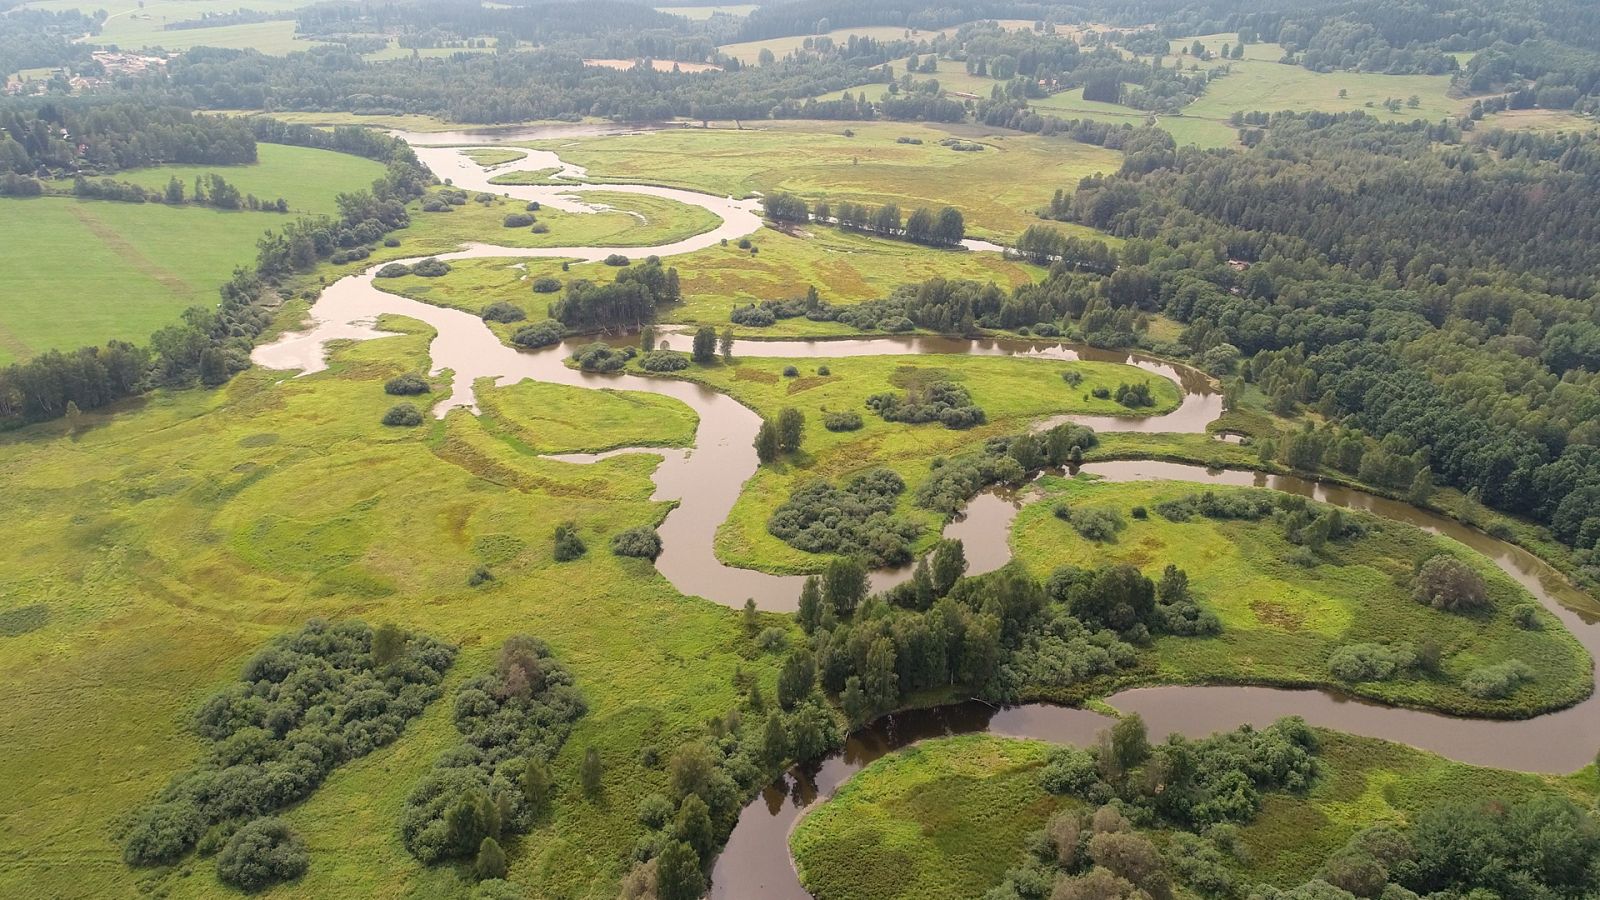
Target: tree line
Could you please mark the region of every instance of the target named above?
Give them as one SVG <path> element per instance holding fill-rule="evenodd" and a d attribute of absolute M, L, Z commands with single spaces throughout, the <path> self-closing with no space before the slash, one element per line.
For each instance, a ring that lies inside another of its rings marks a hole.
<path fill-rule="evenodd" d="M 114 96 L 48 100 L 22 99 L 0 102 L 0 170 L 23 175 L 98 174 L 160 164 L 223 165 L 249 164 L 257 161 L 256 140 L 248 123 L 238 118 L 201 115 L 176 106 L 154 105 L 131 98 Z"/>
<path fill-rule="evenodd" d="M 813 222 L 837 224 L 840 228 L 937 247 L 954 247 L 960 245 L 965 236 L 964 219 L 959 210 L 946 206 L 935 212 L 925 207 L 916 209 L 904 221 L 898 204 L 889 203 L 877 208 L 854 202 L 829 203 L 821 200 L 813 206 L 801 197 L 789 193 L 774 192 L 762 198 L 766 218 L 778 224 L 804 224 Z"/>

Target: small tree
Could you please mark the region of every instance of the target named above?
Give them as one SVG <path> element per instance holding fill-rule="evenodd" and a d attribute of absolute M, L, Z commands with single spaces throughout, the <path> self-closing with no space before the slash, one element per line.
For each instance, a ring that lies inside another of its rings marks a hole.
<path fill-rule="evenodd" d="M 574 523 L 568 522 L 557 526 L 554 535 L 554 557 L 557 562 L 566 562 L 578 559 L 586 553 L 586 546 L 577 532 L 577 528 Z"/>
<path fill-rule="evenodd" d="M 673 836 L 678 840 L 689 844 L 699 857 L 704 858 L 715 848 L 716 835 L 710 817 L 709 808 L 703 799 L 695 794 L 689 794 L 681 803 L 674 823 Z"/>
<path fill-rule="evenodd" d="M 816 673 L 813 655 L 808 649 L 802 648 L 790 654 L 786 659 L 780 673 L 778 683 L 778 704 L 786 711 L 791 711 L 811 694 L 814 687 Z"/>
<path fill-rule="evenodd" d="M 778 422 L 778 441 L 780 451 L 787 454 L 797 452 L 803 439 L 804 423 L 804 415 L 799 409 L 787 407 L 780 411 Z"/>
<path fill-rule="evenodd" d="M 719 343 L 719 349 L 724 362 L 731 365 L 734 361 L 733 349 L 734 343 L 734 334 L 732 328 L 728 327 L 722 332 Z"/>
<path fill-rule="evenodd" d="M 603 773 L 601 758 L 596 748 L 591 747 L 586 750 L 580 769 L 580 778 L 585 793 L 592 798 L 598 796 L 601 790 Z"/>
<path fill-rule="evenodd" d="M 831 562 L 824 574 L 822 588 L 825 601 L 841 617 L 851 614 L 866 596 L 868 586 L 866 569 L 859 559 L 852 557 L 840 557 Z"/>
<path fill-rule="evenodd" d="M 473 867 L 474 877 L 478 880 L 503 879 L 507 872 L 507 861 L 504 851 L 493 837 L 485 837 L 481 843 Z"/>
<path fill-rule="evenodd" d="M 777 460 L 780 454 L 780 440 L 778 430 L 772 422 L 764 420 L 761 425 L 754 442 L 759 461 L 764 464 L 769 464 Z"/>
<path fill-rule="evenodd" d="M 547 808 L 551 798 L 552 778 L 547 764 L 536 758 L 529 758 L 522 774 L 520 785 L 527 808 L 534 817 L 542 815 Z"/>
<path fill-rule="evenodd" d="M 374 668 L 382 668 L 399 659 L 404 653 L 408 639 L 405 631 L 392 623 L 387 623 L 374 630 L 371 645 L 371 652 Z"/>
<path fill-rule="evenodd" d="M 217 855 L 217 870 L 219 879 L 229 885 L 248 891 L 259 890 L 273 884 L 295 879 L 304 874 L 309 864 L 309 857 L 304 845 L 283 820 L 269 817 L 256 819 L 239 828 Z"/>
<path fill-rule="evenodd" d="M 699 900 L 706 888 L 704 876 L 700 868 L 700 860 L 692 847 L 685 842 L 674 839 L 663 848 L 657 860 L 657 895 L 660 900 Z"/>
<path fill-rule="evenodd" d="M 694 335 L 692 349 L 692 357 L 696 363 L 706 364 L 716 360 L 717 336 L 715 329 L 708 325 L 699 328 Z"/>
<path fill-rule="evenodd" d="M 1419 568 L 1413 582 L 1413 595 L 1416 600 L 1441 610 L 1453 612 L 1473 612 L 1487 608 L 1489 604 L 1487 586 L 1482 576 L 1469 565 L 1451 556 L 1440 554 L 1426 560 Z"/>
<path fill-rule="evenodd" d="M 822 602 L 820 582 L 816 575 L 806 577 L 798 601 L 797 619 L 804 631 L 808 634 L 814 632 L 821 620 Z"/>
<path fill-rule="evenodd" d="M 743 608 L 743 622 L 745 629 L 748 634 L 753 635 L 760 629 L 760 622 L 759 613 L 755 602 L 753 598 L 747 598 Z"/>

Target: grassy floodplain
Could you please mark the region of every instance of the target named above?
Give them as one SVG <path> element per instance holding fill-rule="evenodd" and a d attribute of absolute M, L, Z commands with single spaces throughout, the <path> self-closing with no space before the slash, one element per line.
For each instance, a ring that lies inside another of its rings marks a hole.
<path fill-rule="evenodd" d="M 1075 798 L 1051 796 L 1039 782 L 1050 744 L 970 734 L 925 742 L 874 762 L 799 823 L 789 840 L 803 884 L 820 900 L 890 900 L 894 898 L 971 898 L 1000 881 L 1006 869 L 1023 859 L 1025 835 L 1042 827 L 1056 810 L 1081 805 Z M 1298 885 L 1313 877 L 1324 859 L 1360 829 L 1373 824 L 1403 824 L 1422 809 L 1463 797 L 1496 798 L 1512 802 L 1550 794 L 1582 802 L 1592 796 L 1596 779 L 1593 767 L 1567 777 L 1546 777 L 1464 765 L 1404 745 L 1319 730 L 1321 773 L 1305 795 L 1268 793 L 1262 811 L 1238 832 L 1244 863 L 1234 863 L 1245 884 Z M 1160 845 L 1171 832 L 1146 832 Z"/>
<path fill-rule="evenodd" d="M 757 254 L 730 244 L 673 257 L 665 262 L 679 270 L 684 301 L 661 312 L 669 323 L 728 326 L 733 306 L 760 300 L 801 296 L 813 284 L 831 303 L 848 303 L 884 297 L 900 284 L 936 277 L 991 282 L 1010 289 L 1042 277 L 1043 268 L 988 253 L 937 250 L 845 232 L 833 228 L 813 227 L 804 238 L 768 228 L 750 237 Z M 455 261 L 449 274 L 436 278 L 412 276 L 378 281 L 378 286 L 422 301 L 477 313 L 490 303 L 503 300 L 522 306 L 534 320 L 543 317 L 548 303 L 560 295 L 532 293 L 532 280 L 548 276 L 566 282 L 579 278 L 602 284 L 610 282 L 621 269 L 599 263 L 579 263 L 568 259 L 569 271 L 562 271 L 563 260 L 486 258 Z M 853 330 L 843 324 L 795 318 L 764 328 L 734 327 L 741 336 L 761 338 L 846 335 Z"/>
<path fill-rule="evenodd" d="M 652 133 L 538 142 L 529 146 L 558 151 L 564 160 L 586 167 L 594 180 L 663 182 L 716 194 L 744 197 L 757 192 L 787 191 L 813 200 L 854 201 L 875 205 L 893 201 L 906 213 L 917 207 L 952 205 L 963 212 L 969 236 L 1008 242 L 1037 219 L 1033 212 L 1047 205 L 1057 187 L 1071 187 L 1086 175 L 1115 172 L 1121 165 L 1121 153 L 1060 138 L 966 129 L 959 136 L 985 144 L 982 152 L 956 152 L 938 144 L 953 132 L 918 123 L 882 123 L 775 121 L 748 130 L 683 128 Z M 898 143 L 900 137 L 920 139 L 922 144 Z"/>
<path fill-rule="evenodd" d="M 739 358 L 731 365 L 716 363 L 673 373 L 724 392 L 771 419 L 784 407 L 797 407 L 807 416 L 803 452 L 777 466 L 763 466 L 747 485 L 715 540 L 719 558 L 732 565 L 782 573 L 817 571 L 828 558 L 798 550 L 767 533 L 766 522 L 776 507 L 787 501 L 794 488 L 815 477 L 835 480 L 879 465 L 897 471 L 909 485 L 900 510 L 925 526 L 923 544 L 937 536 L 938 515 L 912 506 L 911 494 L 926 477 L 933 457 L 954 455 L 980 446 L 987 437 L 1016 433 L 1038 418 L 1068 412 L 1105 415 L 1129 412 L 1111 400 L 1095 399 L 1092 389 L 1142 381 L 1149 382 L 1158 405 L 1142 412 L 1155 415 L 1176 407 L 1180 401 L 1176 384 L 1129 366 L 1108 363 L 1047 361 L 1023 358 L 950 355 L 858 357 L 803 362 L 796 377 L 783 377 L 784 368 L 799 361 L 776 358 Z M 952 381 L 969 390 L 975 404 L 986 410 L 987 424 L 967 430 L 952 430 L 935 423 L 920 425 L 886 422 L 862 406 L 867 397 L 881 392 L 904 392 L 910 387 L 938 381 Z M 823 411 L 853 410 L 861 413 L 864 427 L 854 432 L 831 432 L 822 427 Z M 1081 373 L 1084 381 L 1075 389 L 1061 378 L 1066 370 Z M 816 373 L 825 363 L 830 374 Z"/>
<path fill-rule="evenodd" d="M 281 214 L 48 197 L 26 199 L 0 198 L 0 244 L 8 249 L 0 259 L 0 278 L 7 286 L 7 302 L 0 306 L 0 365 L 54 348 L 69 349 L 113 339 L 142 341 L 190 305 L 215 303 L 217 288 L 236 266 L 253 260 L 257 238 L 288 220 Z M 382 166 L 367 159 L 326 151 L 260 144 L 260 162 L 246 167 L 162 166 L 117 173 L 116 178 L 160 189 L 175 175 L 191 190 L 195 175 L 215 172 L 248 193 L 273 200 L 282 195 L 298 211 L 331 214 L 336 193 L 365 187 L 382 174 Z"/>
<path fill-rule="evenodd" d="M 1369 516 L 1358 518 L 1368 530 L 1364 536 L 1329 541 L 1322 551 L 1304 555 L 1275 521 L 1219 520 L 1198 516 L 1181 523 L 1161 515 L 1157 505 L 1209 489 L 1185 482 L 1111 483 L 1084 478 L 1047 477 L 1041 483 L 1045 496 L 1020 512 L 1010 541 L 1015 554 L 1034 576 L 1043 578 L 1062 565 L 1091 567 L 1114 562 L 1134 565 L 1156 579 L 1168 563 L 1184 568 L 1199 599 L 1221 619 L 1222 633 L 1211 638 L 1158 638 L 1145 677 L 1165 683 L 1210 681 L 1331 686 L 1384 702 L 1479 716 L 1523 716 L 1569 705 L 1587 696 L 1592 685 L 1588 656 L 1553 616 L 1539 610 L 1539 629 L 1525 629 L 1513 623 L 1510 608 L 1535 601 L 1486 559 L 1449 539 L 1431 536 L 1414 527 Z M 1485 578 L 1493 608 L 1482 616 L 1435 611 L 1411 598 L 1411 577 L 1420 560 L 1442 551 L 1466 561 Z M 1327 659 L 1340 645 L 1418 643 L 1435 640 L 1443 649 L 1439 675 L 1400 675 L 1389 681 L 1342 682 L 1331 675 Z M 1473 670 L 1515 658 L 1530 666 L 1535 678 L 1504 699 L 1483 699 L 1462 690 L 1461 680 Z M 1128 525 L 1112 542 L 1091 542 L 1052 514 L 1056 505 L 1116 508 Z M 1133 516 L 1134 506 L 1146 507 L 1148 519 Z"/>
<path fill-rule="evenodd" d="M 669 401 L 569 388 L 520 385 L 488 392 L 489 420 L 458 412 L 415 429 L 386 429 L 378 420 L 394 400 L 381 389 L 388 377 L 426 369 L 429 335 L 398 320 L 384 323 L 412 333 L 343 347 L 327 371 L 299 380 L 256 369 L 217 391 L 158 393 L 134 408 L 86 416 L 76 434 L 59 422 L 0 436 L 0 471 L 10 500 L 29 513 L 0 521 L 0 534 L 15 550 L 0 561 L 0 590 L 10 607 L 43 607 L 35 621 L 2 637 L 0 713 L 0 765 L 15 788 L 0 799 L 8 852 L 0 864 L 0 895 L 211 897 L 223 892 L 207 859 L 159 870 L 124 866 L 113 823 L 194 761 L 202 743 L 184 728 L 195 706 L 270 638 L 317 616 L 398 622 L 463 646 L 440 699 L 393 744 L 338 770 L 309 800 L 284 813 L 313 851 L 311 872 L 280 894 L 331 898 L 385 896 L 466 897 L 467 887 L 449 868 L 423 869 L 401 847 L 397 818 L 407 793 L 443 749 L 460 740 L 451 723 L 452 692 L 486 667 L 507 635 L 539 634 L 574 672 L 590 708 L 555 764 L 557 795 L 553 819 L 515 844 L 513 878 L 537 897 L 611 897 L 640 832 L 632 800 L 664 785 L 666 773 L 641 763 L 643 747 L 671 749 L 735 704 L 734 667 L 764 678 L 770 697 L 776 658 L 759 654 L 733 611 L 678 595 L 647 561 L 614 557 L 606 548 L 610 534 L 661 519 L 667 505 L 651 501 L 653 458 L 635 454 L 584 467 L 537 459 L 533 450 L 579 450 L 636 441 L 646 426 L 658 440 L 683 441 L 694 416 Z M 576 520 L 590 552 L 576 563 L 553 563 L 550 533 L 565 520 Z M 576 770 L 589 745 L 602 752 L 606 792 L 599 802 L 582 799 Z M 466 576 L 479 564 L 491 568 L 495 581 L 470 589 Z"/>

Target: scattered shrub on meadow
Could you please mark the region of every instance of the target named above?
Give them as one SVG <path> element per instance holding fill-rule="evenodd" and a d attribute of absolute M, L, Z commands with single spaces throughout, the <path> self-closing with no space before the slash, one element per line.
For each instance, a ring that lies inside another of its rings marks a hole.
<path fill-rule="evenodd" d="M 791 365 L 785 367 L 782 373 L 784 377 L 789 377 L 791 378 L 799 376 L 799 369 L 795 366 Z"/>
<path fill-rule="evenodd" d="M 540 222 L 535 224 L 531 227 L 530 232 L 536 234 L 544 234 L 549 233 L 549 227 L 546 223 Z"/>
<path fill-rule="evenodd" d="M 1543 626 L 1538 613 L 1538 608 L 1535 604 L 1525 603 L 1511 607 L 1510 616 L 1514 624 L 1525 630 L 1541 630 Z"/>
<path fill-rule="evenodd" d="M 428 637 L 388 626 L 375 630 L 357 620 L 331 625 L 315 619 L 297 633 L 277 639 L 247 662 L 239 679 L 204 702 L 194 716 L 192 729 L 212 745 L 195 768 L 175 776 L 157 798 L 133 814 L 122 834 L 125 861 L 135 866 L 168 863 L 184 855 L 213 824 L 268 814 L 308 796 L 335 767 L 393 741 L 408 722 L 436 697 L 443 673 L 454 659 L 455 650 Z"/>
<path fill-rule="evenodd" d="M 832 411 L 824 414 L 823 419 L 824 428 L 832 432 L 846 432 L 858 430 L 863 427 L 863 420 L 859 413 L 852 411 Z"/>
<path fill-rule="evenodd" d="M 1334 677 L 1347 682 L 1389 681 L 1417 665 L 1417 657 L 1414 649 L 1408 645 L 1391 646 L 1369 643 L 1358 643 L 1341 646 L 1335 649 L 1328 659 L 1329 670 Z"/>
<path fill-rule="evenodd" d="M 413 427 L 422 424 L 423 420 L 422 413 L 413 405 L 409 403 L 399 403 L 390 408 L 385 414 L 381 421 L 385 426 L 406 427 Z"/>
<path fill-rule="evenodd" d="M 407 373 L 389 380 L 385 384 L 384 389 L 387 394 L 398 396 L 405 396 L 425 394 L 432 390 L 426 379 L 416 373 Z"/>
<path fill-rule="evenodd" d="M 411 267 L 411 274 L 423 277 L 439 277 L 447 274 L 451 269 L 450 264 L 433 257 L 419 261 Z"/>
<path fill-rule="evenodd" d="M 1074 529 L 1087 540 L 1102 542 L 1112 541 L 1126 525 L 1120 514 L 1114 507 L 1079 507 L 1071 509 L 1067 518 Z"/>
<path fill-rule="evenodd" d="M 575 523 L 567 522 L 557 526 L 554 533 L 554 559 L 558 562 L 567 562 L 575 560 L 583 556 L 587 548 L 578 533 Z"/>
<path fill-rule="evenodd" d="M 512 344 L 522 348 L 533 349 L 551 346 L 560 342 L 563 336 L 563 328 L 553 320 L 545 320 L 537 323 L 519 327 L 511 337 Z"/>
<path fill-rule="evenodd" d="M 217 855 L 217 874 L 222 882 L 245 891 L 258 891 L 270 885 L 297 879 L 305 873 L 309 865 L 309 855 L 304 844 L 283 820 L 269 817 L 255 819 L 240 827 Z"/>
<path fill-rule="evenodd" d="M 637 352 L 631 347 L 618 350 L 600 342 L 594 342 L 581 348 L 573 354 L 573 358 L 582 370 L 594 372 L 614 372 L 622 370 L 628 362 Z"/>
<path fill-rule="evenodd" d="M 1131 385 L 1126 383 L 1120 384 L 1114 393 L 1114 399 L 1120 404 L 1129 408 L 1140 408 L 1154 406 L 1155 402 L 1148 382 L 1139 382 Z"/>
<path fill-rule="evenodd" d="M 1534 680 L 1533 670 L 1519 659 L 1511 659 L 1501 663 L 1480 667 L 1463 678 L 1462 687 L 1467 693 L 1482 699 L 1505 699 L 1525 683 Z"/>
<path fill-rule="evenodd" d="M 517 228 L 528 227 L 534 224 L 536 217 L 530 213 L 524 212 L 514 212 L 506 215 L 503 220 L 503 227 L 510 228 Z"/>
<path fill-rule="evenodd" d="M 604 258 L 604 265 L 616 267 L 624 267 L 629 265 L 630 261 L 628 257 L 622 254 L 613 253 Z"/>
<path fill-rule="evenodd" d="M 617 533 L 611 540 L 610 547 L 614 555 L 654 560 L 661 554 L 662 544 L 659 534 L 655 528 L 650 526 L 640 526 Z"/>
<path fill-rule="evenodd" d="M 481 318 L 485 321 L 505 324 L 525 320 L 527 316 L 525 311 L 521 307 L 506 301 L 496 301 L 487 305 L 481 312 Z"/>
<path fill-rule="evenodd" d="M 391 262 L 379 268 L 375 273 L 375 277 L 380 278 L 394 278 L 406 276 L 412 273 L 411 267 L 401 263 L 395 262 Z"/>
<path fill-rule="evenodd" d="M 468 586 L 473 587 L 477 587 L 495 580 L 492 572 L 487 566 L 479 565 L 469 574 L 467 581 Z"/>
<path fill-rule="evenodd" d="M 765 653 L 780 653 L 788 648 L 788 633 L 782 628 L 775 626 L 771 626 L 758 633 L 755 642 L 758 649 Z"/>
<path fill-rule="evenodd" d="M 560 291 L 562 287 L 562 282 L 557 278 L 550 276 L 541 276 L 533 281 L 531 285 L 532 292 L 541 293 L 552 293 Z"/>

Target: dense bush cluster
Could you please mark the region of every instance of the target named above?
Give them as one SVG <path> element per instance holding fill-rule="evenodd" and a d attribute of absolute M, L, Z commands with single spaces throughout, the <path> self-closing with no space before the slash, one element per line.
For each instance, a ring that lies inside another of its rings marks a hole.
<path fill-rule="evenodd" d="M 1187 574 L 1174 566 L 1167 566 L 1158 585 L 1131 565 L 1119 564 L 1090 570 L 1070 566 L 1057 569 L 1046 584 L 1046 590 L 1051 599 L 1064 605 L 1072 615 L 1091 628 L 1111 630 L 1127 641 L 1144 644 L 1152 633 L 1198 636 L 1217 634 L 1222 628 L 1214 613 L 1201 609 L 1189 588 Z"/>
<path fill-rule="evenodd" d="M 189 851 L 209 828 L 268 814 L 307 797 L 337 766 L 389 743 L 438 693 L 443 674 L 454 659 L 454 649 L 424 636 L 387 626 L 375 630 L 356 620 L 333 625 L 317 620 L 293 635 L 280 638 L 247 662 L 238 680 L 205 701 L 194 715 L 191 728 L 211 745 L 195 768 L 175 777 L 153 802 L 134 812 L 121 834 L 125 860 L 133 866 L 171 862 Z"/>
<path fill-rule="evenodd" d="M 662 548 L 661 539 L 655 527 L 639 526 L 618 533 L 611 538 L 610 547 L 614 555 L 654 560 L 660 555 Z"/>
<path fill-rule="evenodd" d="M 690 360 L 686 354 L 665 350 L 655 350 L 646 352 L 640 357 L 639 366 L 646 371 L 656 373 L 680 371 L 689 368 Z"/>
<path fill-rule="evenodd" d="M 309 866 L 309 855 L 303 843 L 281 819 L 266 817 L 252 820 L 239 828 L 229 839 L 217 856 L 218 877 L 222 882 L 246 891 L 255 891 L 280 882 L 291 881 L 303 875 Z"/>
<path fill-rule="evenodd" d="M 905 489 L 904 481 L 892 470 L 880 468 L 855 475 L 837 487 L 822 480 L 810 481 L 795 489 L 789 500 L 776 509 L 767 524 L 768 532 L 800 550 L 815 553 L 844 553 L 858 555 L 872 567 L 896 566 L 910 561 L 910 546 L 919 531 L 914 524 L 893 515 L 899 496 Z"/>
<path fill-rule="evenodd" d="M 1412 591 L 1415 599 L 1436 609 L 1452 612 L 1473 613 L 1488 609 L 1491 605 L 1485 580 L 1472 566 L 1453 556 L 1439 554 L 1429 558 L 1421 564 L 1413 578 Z"/>
<path fill-rule="evenodd" d="M 560 343 L 564 335 L 564 329 L 555 320 L 545 320 L 537 323 L 519 327 L 511 336 L 511 340 L 514 345 L 526 349 L 536 349 Z"/>
<path fill-rule="evenodd" d="M 432 389 L 425 378 L 415 373 L 407 373 L 388 380 L 385 384 L 384 389 L 387 394 L 398 396 L 413 396 L 427 393 Z"/>
<path fill-rule="evenodd" d="M 616 372 L 622 370 L 629 361 L 637 355 L 637 350 L 632 347 L 617 349 L 600 342 L 595 342 L 584 346 L 575 352 L 572 357 L 583 371 L 596 372 Z"/>
<path fill-rule="evenodd" d="M 507 324 L 524 320 L 527 316 L 525 311 L 521 307 L 507 301 L 495 301 L 484 307 L 480 314 L 481 318 L 487 322 Z"/>
<path fill-rule="evenodd" d="M 866 399 L 866 406 L 887 421 L 918 424 L 938 421 L 951 429 L 964 429 L 983 424 L 986 420 L 984 411 L 972 403 L 972 399 L 965 387 L 949 382 L 934 382 L 924 386 L 910 389 L 904 397 L 891 393 L 876 394 Z"/>
<path fill-rule="evenodd" d="M 561 281 L 557 278 L 550 276 L 543 276 L 534 279 L 531 285 L 531 290 L 536 293 L 554 293 L 560 291 L 562 287 Z"/>
<path fill-rule="evenodd" d="M 384 415 L 381 420 L 385 426 L 398 427 L 413 427 L 421 425 L 423 421 L 423 415 L 417 407 L 410 403 L 402 402 L 391 407 Z"/>
<path fill-rule="evenodd" d="M 463 741 L 440 756 L 431 772 L 412 790 L 401 816 L 401 837 L 408 850 L 423 863 L 477 856 L 487 841 L 526 832 L 548 809 L 552 784 L 548 767 L 586 707 L 569 671 L 553 658 L 550 648 L 540 640 L 521 634 L 508 639 L 501 648 L 494 670 L 464 685 L 455 701 L 454 723 Z"/>
<path fill-rule="evenodd" d="M 558 562 L 568 562 L 573 561 L 581 557 L 587 552 L 587 548 L 578 532 L 576 524 L 571 522 L 567 522 L 556 526 L 553 537 L 553 558 Z"/>
<path fill-rule="evenodd" d="M 917 489 L 915 498 L 917 505 L 949 515 L 955 513 L 983 488 L 998 484 L 1020 485 L 1029 474 L 1047 466 L 1063 466 L 1081 461 L 1083 452 L 1094 447 L 1099 442 L 1092 429 L 1067 422 L 1042 433 L 988 439 L 981 450 L 952 459 L 940 457 L 932 461 L 930 477 Z"/>
<path fill-rule="evenodd" d="M 585 279 L 574 279 L 567 284 L 563 296 L 549 305 L 548 315 L 572 331 L 601 331 L 638 329 L 654 321 L 658 304 L 676 302 L 682 297 L 676 268 L 663 267 L 659 258 L 652 256 L 639 265 L 628 266 L 626 257 L 618 257 L 625 267 L 611 284 L 597 285 Z"/>
<path fill-rule="evenodd" d="M 1342 646 L 1333 651 L 1328 660 L 1329 670 L 1334 677 L 1347 682 L 1387 681 L 1405 673 L 1417 665 L 1419 660 L 1415 649 L 1408 645 L 1389 645 L 1370 643 L 1357 643 Z"/>
<path fill-rule="evenodd" d="M 823 420 L 824 427 L 831 432 L 845 432 L 856 431 L 863 427 L 863 420 L 859 413 L 847 411 L 831 411 L 824 413 Z"/>

